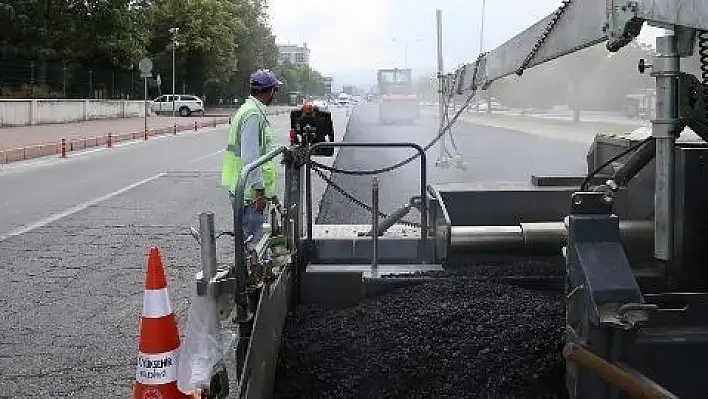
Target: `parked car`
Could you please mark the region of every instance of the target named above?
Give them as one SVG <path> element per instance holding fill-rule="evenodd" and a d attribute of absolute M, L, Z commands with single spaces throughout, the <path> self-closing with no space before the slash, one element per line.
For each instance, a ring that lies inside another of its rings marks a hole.
<path fill-rule="evenodd" d="M 204 111 L 203 102 L 199 97 L 192 95 L 181 94 L 179 95 L 175 95 L 174 108 L 172 102 L 173 95 L 163 95 L 152 101 L 152 111 L 158 114 L 165 113 L 172 113 L 173 109 L 181 116 L 186 117 L 191 115 L 194 113 L 199 113 L 203 114 Z"/>

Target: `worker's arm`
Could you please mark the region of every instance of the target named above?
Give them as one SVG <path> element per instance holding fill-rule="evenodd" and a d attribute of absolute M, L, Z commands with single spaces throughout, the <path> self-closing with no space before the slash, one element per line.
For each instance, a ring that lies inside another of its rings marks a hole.
<path fill-rule="evenodd" d="M 244 162 L 244 166 L 256 161 L 261 156 L 260 151 L 260 118 L 255 115 L 248 118 L 243 122 L 241 136 L 241 156 Z M 247 186 L 253 189 L 256 197 L 254 200 L 265 196 L 264 186 L 261 168 L 259 167 L 250 172 L 247 182 Z"/>

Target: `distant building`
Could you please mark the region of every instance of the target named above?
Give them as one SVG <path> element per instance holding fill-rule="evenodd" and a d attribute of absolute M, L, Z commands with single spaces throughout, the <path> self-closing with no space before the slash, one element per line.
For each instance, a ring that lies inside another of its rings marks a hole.
<path fill-rule="evenodd" d="M 331 96 L 332 94 L 332 88 L 333 78 L 331 77 L 324 77 L 323 80 L 324 80 L 325 90 L 325 95 L 327 96 Z"/>
<path fill-rule="evenodd" d="M 293 64 L 298 65 L 309 65 L 310 57 L 310 50 L 307 46 L 307 42 L 303 44 L 305 45 L 301 46 L 290 44 L 282 44 L 278 45 L 279 57 L 279 61 L 282 63 L 288 61 Z"/>

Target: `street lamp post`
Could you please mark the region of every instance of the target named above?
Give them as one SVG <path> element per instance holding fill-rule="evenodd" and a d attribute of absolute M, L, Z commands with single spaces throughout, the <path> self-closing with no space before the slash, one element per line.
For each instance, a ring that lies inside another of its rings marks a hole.
<path fill-rule="evenodd" d="M 481 54 L 483 51 L 484 28 L 485 16 L 486 4 L 486 0 L 482 0 L 481 24 L 480 33 L 480 38 L 479 53 Z M 476 112 L 480 112 L 480 98 L 477 98 L 476 105 Z M 491 111 L 490 110 L 490 105 L 488 100 L 487 102 L 487 112 Z"/>
<path fill-rule="evenodd" d="M 174 117 L 176 112 L 175 107 L 176 78 L 176 64 L 175 60 L 176 56 L 176 49 L 177 45 L 176 36 L 179 31 L 179 27 L 175 27 L 168 29 L 172 34 L 172 99 L 172 116 Z"/>
<path fill-rule="evenodd" d="M 437 43 L 437 61 L 438 93 L 440 126 L 444 128 L 445 113 L 447 112 L 444 97 L 445 99 L 444 85 L 445 81 L 443 75 L 444 66 L 443 61 L 443 40 L 442 35 L 443 31 L 442 26 L 442 10 L 438 9 L 436 13 Z M 436 162 L 436 166 L 444 166 L 446 162 L 445 149 L 445 140 L 444 136 L 439 144 L 439 153 Z"/>
<path fill-rule="evenodd" d="M 480 55 L 483 51 L 483 47 L 484 29 L 485 18 L 486 4 L 486 0 L 483 0 L 482 3 L 481 21 L 480 38 L 480 44 L 479 49 Z"/>
<path fill-rule="evenodd" d="M 403 45 L 404 51 L 404 69 L 407 68 L 407 50 L 408 42 L 403 40 L 399 40 L 395 38 L 393 38 L 393 42 L 400 43 L 404 44 Z M 422 39 L 417 39 L 412 43 L 418 43 L 422 42 Z"/>
<path fill-rule="evenodd" d="M 404 51 L 404 68 L 407 68 L 407 49 L 408 43 L 406 42 L 403 43 Z"/>

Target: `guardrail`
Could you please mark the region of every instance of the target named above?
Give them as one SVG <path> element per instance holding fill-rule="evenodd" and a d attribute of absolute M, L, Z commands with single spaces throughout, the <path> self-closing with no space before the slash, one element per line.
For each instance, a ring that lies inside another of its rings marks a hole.
<path fill-rule="evenodd" d="M 197 131 L 204 128 L 210 127 L 214 128 L 220 125 L 231 123 L 231 117 L 225 114 L 223 118 L 215 118 L 207 122 L 197 122 L 186 124 L 176 124 L 172 126 L 125 133 L 109 133 L 101 135 L 78 138 L 63 138 L 56 142 L 42 143 L 34 145 L 10 149 L 0 150 L 0 164 L 6 164 L 55 155 L 66 158 L 70 152 L 105 146 L 109 148 L 118 143 L 137 140 L 147 140 L 153 136 L 176 135 L 180 132 L 189 131 Z M 288 112 L 290 109 L 275 109 L 267 114 L 272 115 L 278 115 Z"/>

